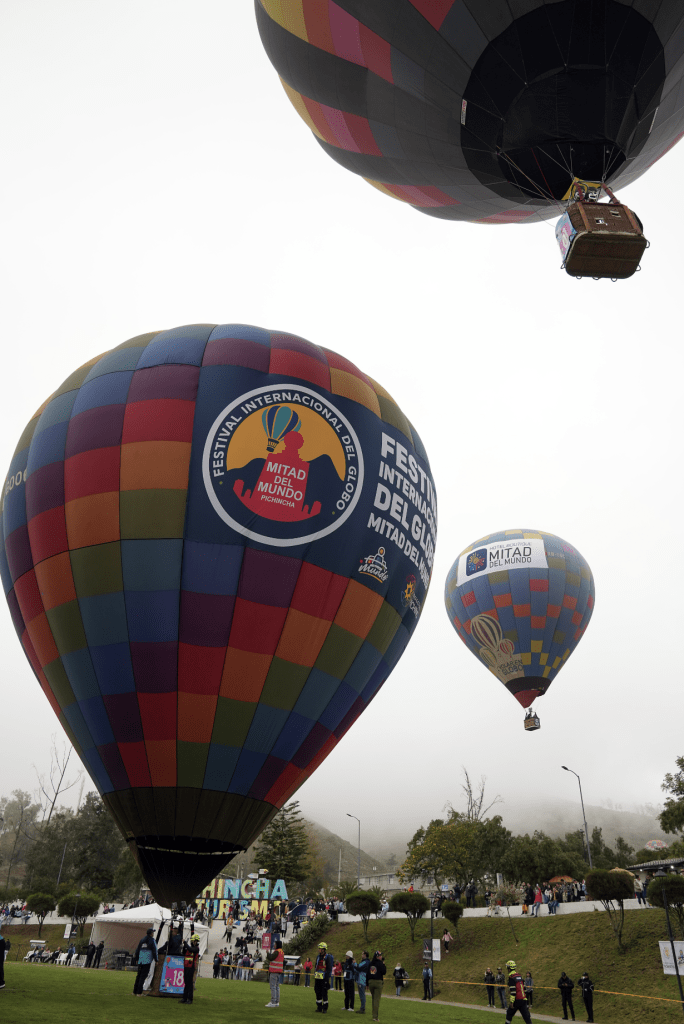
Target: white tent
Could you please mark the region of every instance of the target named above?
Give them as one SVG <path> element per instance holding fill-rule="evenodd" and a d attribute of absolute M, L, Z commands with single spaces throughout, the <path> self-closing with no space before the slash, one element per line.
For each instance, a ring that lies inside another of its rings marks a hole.
<path fill-rule="evenodd" d="M 103 961 L 113 949 L 126 949 L 132 954 L 148 929 L 152 926 L 156 940 L 160 923 L 165 922 L 157 945 L 163 945 L 167 940 L 169 934 L 168 927 L 171 922 L 176 924 L 183 918 L 174 917 L 171 911 L 154 903 L 140 907 L 96 916 L 91 935 L 91 940 L 95 945 L 104 940 L 104 950 Z M 205 954 L 207 947 L 209 930 L 207 926 L 185 922 L 183 934 L 186 939 L 191 933 L 199 935 L 200 945 L 200 953 Z"/>

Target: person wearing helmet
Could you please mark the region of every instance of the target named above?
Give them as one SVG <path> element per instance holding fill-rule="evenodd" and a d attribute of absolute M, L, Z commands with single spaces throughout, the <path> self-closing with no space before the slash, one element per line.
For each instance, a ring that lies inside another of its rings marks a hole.
<path fill-rule="evenodd" d="M 510 1024 L 516 1012 L 520 1012 L 521 1016 L 526 1024 L 531 1024 L 531 1019 L 528 1006 L 528 1002 L 525 995 L 524 982 L 522 976 L 518 973 L 515 961 L 509 960 L 506 964 L 506 969 L 508 973 L 508 986 L 509 990 L 508 1005 L 506 1016 L 506 1023 Z"/>
<path fill-rule="evenodd" d="M 326 1013 L 328 1009 L 328 993 L 334 962 L 333 956 L 327 952 L 327 943 L 320 942 L 314 966 L 314 988 L 316 999 L 316 1012 Z"/>

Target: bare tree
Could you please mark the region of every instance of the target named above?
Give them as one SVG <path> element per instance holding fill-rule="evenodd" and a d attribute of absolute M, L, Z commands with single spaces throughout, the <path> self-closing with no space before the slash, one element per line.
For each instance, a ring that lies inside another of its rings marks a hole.
<path fill-rule="evenodd" d="M 69 780 L 65 778 L 73 748 L 71 744 L 63 743 L 61 750 L 57 747 L 56 736 L 54 733 L 51 738 L 51 756 L 49 773 L 40 775 L 34 765 L 39 785 L 40 801 L 43 812 L 42 824 L 49 825 L 58 797 L 79 783 L 83 774 L 83 769 L 78 770 L 75 778 Z"/>
<path fill-rule="evenodd" d="M 469 821 L 478 821 L 483 820 L 490 809 L 497 804 L 503 802 L 501 796 L 497 795 L 491 803 L 484 808 L 486 780 L 486 776 L 481 776 L 478 788 L 476 789 L 465 766 L 462 766 L 464 781 L 461 786 L 466 798 L 466 809 L 464 817 Z M 452 803 L 447 803 L 446 808 L 452 816 L 457 813 L 454 809 Z"/>

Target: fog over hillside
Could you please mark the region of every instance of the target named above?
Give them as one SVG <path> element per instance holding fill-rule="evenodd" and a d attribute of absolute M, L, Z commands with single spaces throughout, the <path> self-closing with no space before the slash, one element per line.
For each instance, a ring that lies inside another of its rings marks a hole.
<path fill-rule="evenodd" d="M 582 827 L 581 803 L 559 799 L 553 801 L 499 802 L 490 809 L 487 816 L 500 815 L 505 825 L 514 835 L 542 831 L 555 839 Z M 384 821 L 381 830 L 371 818 L 362 823 L 361 839 L 362 855 L 362 874 L 371 872 L 373 865 L 379 869 L 394 856 L 399 865 L 405 857 L 407 844 L 417 829 L 434 818 L 444 816 L 445 810 L 427 807 L 425 815 L 397 815 L 389 825 Z M 660 839 L 670 844 L 675 837 L 662 832 L 657 817 L 659 807 L 647 806 L 633 810 L 624 810 L 613 807 L 585 805 L 589 833 L 596 827 L 602 828 L 604 841 L 612 847 L 619 835 L 637 851 L 652 839 Z M 334 811 L 324 823 L 318 807 L 316 818 L 302 805 L 303 812 L 313 822 L 325 861 L 337 865 L 337 858 L 342 848 L 343 877 L 353 877 L 356 873 L 357 824 Z"/>

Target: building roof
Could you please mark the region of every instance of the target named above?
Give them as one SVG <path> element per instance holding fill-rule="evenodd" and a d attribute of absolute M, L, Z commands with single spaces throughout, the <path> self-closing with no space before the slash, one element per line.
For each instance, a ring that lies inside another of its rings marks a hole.
<path fill-rule="evenodd" d="M 684 857 L 678 858 L 662 859 L 645 862 L 638 864 L 634 864 L 630 865 L 630 869 L 638 869 L 647 870 L 673 866 L 674 867 L 684 865 Z"/>

